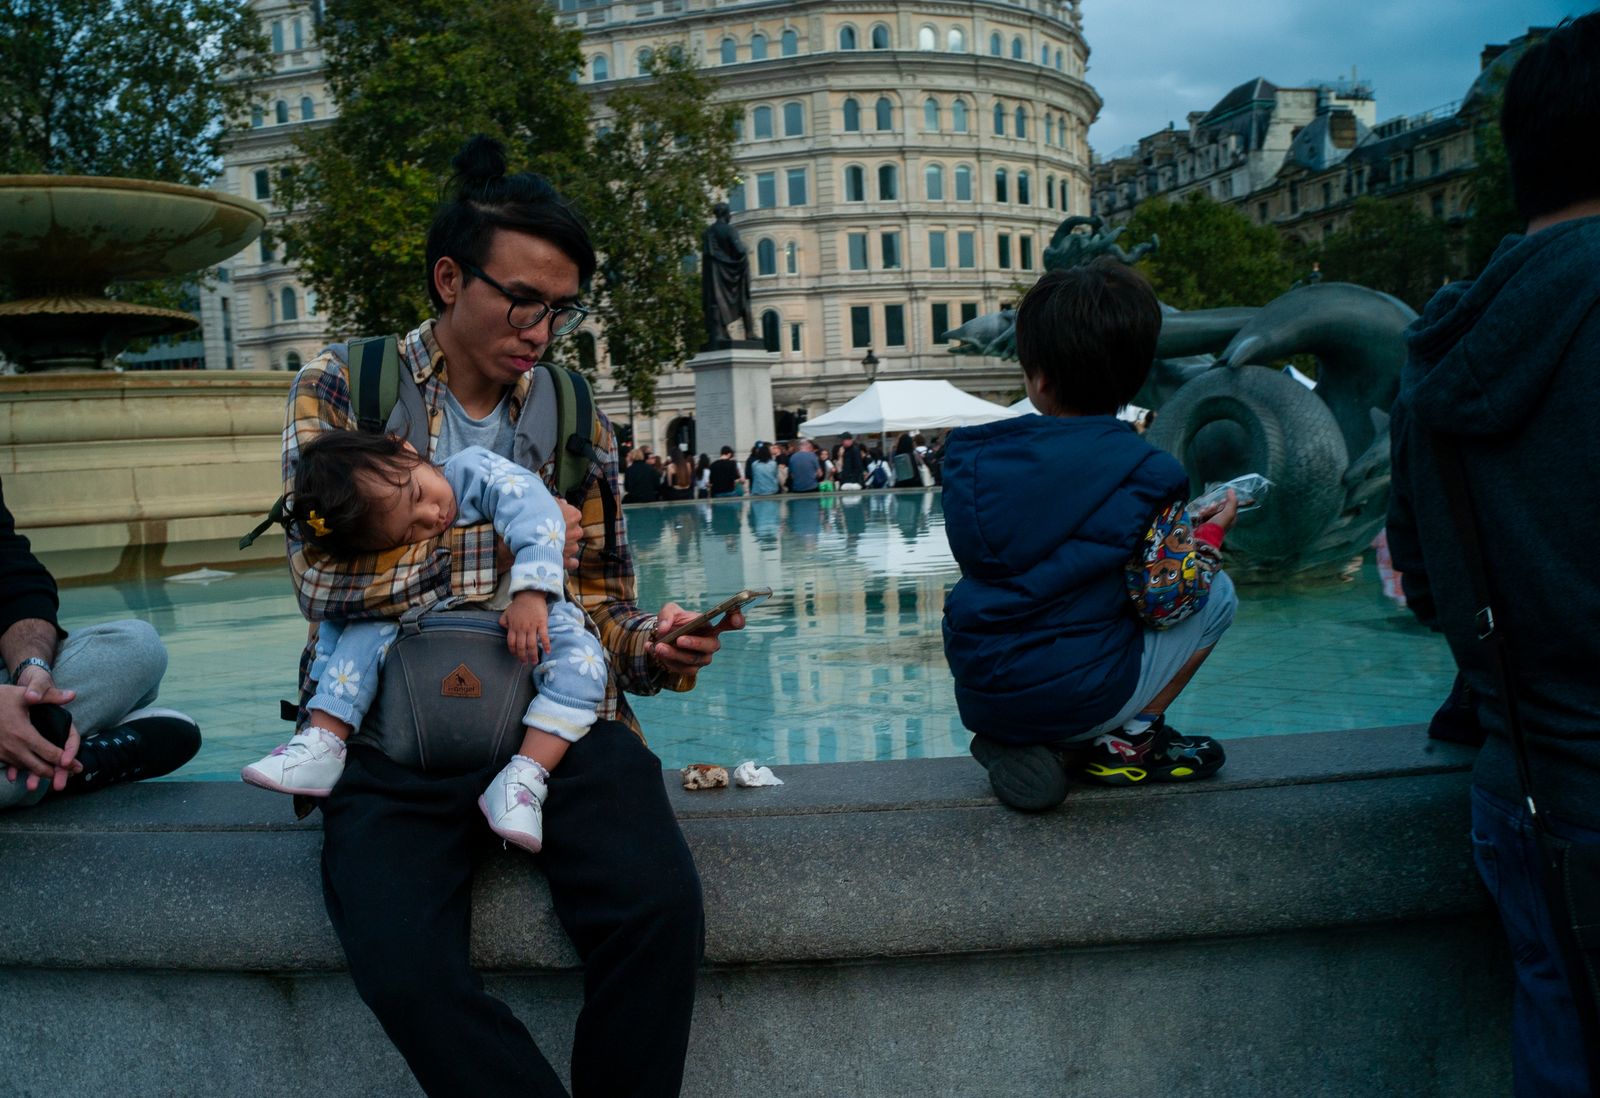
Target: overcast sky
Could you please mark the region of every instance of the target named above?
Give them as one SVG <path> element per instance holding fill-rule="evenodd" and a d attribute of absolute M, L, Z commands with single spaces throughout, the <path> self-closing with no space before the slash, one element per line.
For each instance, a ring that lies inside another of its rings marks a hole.
<path fill-rule="evenodd" d="M 1462 98 L 1478 71 L 1480 50 L 1487 43 L 1505 43 L 1533 25 L 1548 25 L 1595 8 L 1596 0 L 1219 0 L 1083 0 L 1084 33 L 1091 51 L 1088 78 L 1105 102 L 1089 137 L 1095 151 L 1105 156 L 1174 121 L 1182 129 L 1188 111 L 1208 109 L 1230 89 L 1259 75 L 1281 86 L 1302 86 L 1316 80 L 1350 76 L 1352 68 L 1375 89 L 1378 119 L 1419 112 Z"/>

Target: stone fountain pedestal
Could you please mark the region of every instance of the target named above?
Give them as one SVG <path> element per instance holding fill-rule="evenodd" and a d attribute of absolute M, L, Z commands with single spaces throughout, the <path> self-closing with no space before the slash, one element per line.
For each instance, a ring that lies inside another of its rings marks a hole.
<path fill-rule="evenodd" d="M 779 358 L 758 341 L 738 341 L 729 346 L 698 353 L 687 363 L 695 379 L 695 433 L 697 448 L 714 456 L 723 445 L 731 446 L 735 454 L 742 457 L 760 440 L 771 439 L 774 427 L 771 381 L 772 366 Z"/>

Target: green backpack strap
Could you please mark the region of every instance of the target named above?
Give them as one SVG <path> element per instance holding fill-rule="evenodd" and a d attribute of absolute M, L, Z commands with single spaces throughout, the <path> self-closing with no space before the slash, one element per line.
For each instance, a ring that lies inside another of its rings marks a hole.
<path fill-rule="evenodd" d="M 347 346 L 347 378 L 351 399 L 351 410 L 359 430 L 378 434 L 385 430 L 390 413 L 398 400 L 401 375 L 397 338 L 393 335 L 352 340 Z"/>
<path fill-rule="evenodd" d="M 540 367 L 549 371 L 556 397 L 557 411 L 557 431 L 555 457 L 555 479 L 558 493 L 572 505 L 581 508 L 583 503 L 583 492 L 591 467 L 600 466 L 601 457 L 595 445 L 597 415 L 590 383 L 580 372 L 542 363 Z M 604 553 L 608 557 L 616 557 L 615 521 L 616 501 L 608 480 L 603 475 L 600 479 L 602 505 L 606 531 Z"/>

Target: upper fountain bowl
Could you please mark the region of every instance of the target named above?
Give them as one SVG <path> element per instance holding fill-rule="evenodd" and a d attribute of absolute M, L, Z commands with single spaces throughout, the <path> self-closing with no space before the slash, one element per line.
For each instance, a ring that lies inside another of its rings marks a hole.
<path fill-rule="evenodd" d="M 0 282 L 15 298 L 71 290 L 97 293 L 110 281 L 160 278 L 208 268 L 241 250 L 259 235 L 267 223 L 268 211 L 258 203 L 224 193 L 171 183 L 107 177 L 0 175 Z"/>

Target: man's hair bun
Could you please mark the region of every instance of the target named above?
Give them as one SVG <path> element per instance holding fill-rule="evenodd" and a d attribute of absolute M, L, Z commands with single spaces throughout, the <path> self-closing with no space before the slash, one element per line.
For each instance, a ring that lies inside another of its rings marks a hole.
<path fill-rule="evenodd" d="M 488 135 L 478 134 L 469 139 L 451 161 L 451 165 L 455 172 L 454 178 L 463 191 L 476 191 L 503 178 L 508 170 L 504 146 L 498 141 Z"/>

